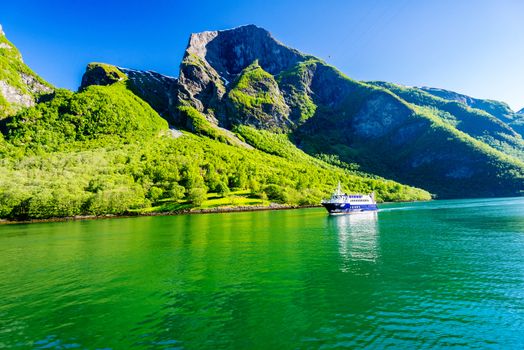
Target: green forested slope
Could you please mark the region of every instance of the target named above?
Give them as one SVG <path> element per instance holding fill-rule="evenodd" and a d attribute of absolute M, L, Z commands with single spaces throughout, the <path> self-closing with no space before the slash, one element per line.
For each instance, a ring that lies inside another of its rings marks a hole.
<path fill-rule="evenodd" d="M 332 67 L 320 62 L 310 63 L 306 75 L 301 68 L 285 74 L 298 76 L 293 80 L 303 81 L 300 75 L 309 77 L 308 87 L 316 112 L 294 130 L 292 138 L 306 152 L 312 154 L 322 153 L 338 155 L 344 162 L 360 164 L 363 170 L 427 189 L 441 197 L 497 196 L 519 194 L 523 187 L 524 165 L 520 160 L 511 156 L 520 154 L 521 138 L 501 122 L 486 114 L 482 114 L 477 121 L 468 121 L 469 132 L 483 122 L 494 124 L 501 133 L 483 134 L 478 139 L 459 129 L 467 124 L 463 116 L 459 127 L 451 121 L 444 119 L 443 115 L 456 119 L 450 112 L 434 107 L 413 105 L 384 87 L 372 85 L 351 80 Z M 491 137 L 499 137 L 495 141 L 501 144 L 498 150 L 485 142 Z"/>
<path fill-rule="evenodd" d="M 273 202 L 295 204 L 316 204 L 334 188 L 339 179 L 348 190 L 360 192 L 376 191 L 379 200 L 417 200 L 430 198 L 427 192 L 375 177 L 364 176 L 334 167 L 305 155 L 300 159 L 292 159 L 224 143 L 201 136 L 185 133 L 182 137 L 174 138 L 167 134 L 113 143 L 104 142 L 103 148 L 93 140 L 79 143 L 62 151 L 19 154 L 20 148 L 16 147 L 17 153 L 4 152 L 0 165 L 0 218 L 40 218 L 90 214 L 124 213 L 131 209 L 144 210 L 154 205 L 170 203 L 187 203 L 189 207 L 197 206 L 204 200 L 206 192 L 226 193 L 230 190 L 248 190 L 254 197 L 268 199 Z M 45 147 L 35 147 L 40 150 Z"/>
<path fill-rule="evenodd" d="M 93 140 L 93 144 L 100 144 L 104 142 L 114 142 L 118 139 L 124 141 L 136 139 L 142 139 L 156 134 L 163 129 L 167 129 L 167 122 L 162 118 L 147 104 L 127 89 L 123 83 L 119 83 L 109 86 L 91 86 L 77 93 L 58 89 L 49 101 L 42 102 L 33 107 L 22 110 L 15 116 L 3 121 L 6 140 L 15 146 L 36 149 L 41 148 L 46 151 L 54 151 L 68 149 L 74 149 L 79 141 Z"/>
<path fill-rule="evenodd" d="M 0 142 L 0 218 L 19 219 L 42 218 L 84 215 L 117 214 L 155 210 L 175 210 L 201 206 L 210 192 L 219 197 L 228 197 L 230 191 L 239 191 L 259 200 L 297 205 L 316 204 L 333 189 L 340 180 L 348 190 L 363 192 L 376 191 L 379 200 L 414 200 L 431 198 L 427 192 L 376 177 L 341 169 L 307 155 L 290 143 L 270 138 L 266 146 L 248 135 L 248 130 L 238 130 L 239 137 L 252 144 L 256 149 L 231 142 L 231 136 L 212 125 L 196 111 L 186 106 L 194 133 L 168 130 L 167 122 L 147 104 L 128 89 L 124 80 L 105 86 L 87 86 L 77 93 L 59 89 L 50 98 L 3 121 Z M 224 203 L 234 205 L 236 201 L 232 200 Z M 258 134 L 258 130 L 252 130 L 252 135 Z"/>
<path fill-rule="evenodd" d="M 385 88 L 394 93 L 406 101 L 415 105 L 429 108 L 428 112 L 433 114 L 437 117 L 461 131 L 491 146 L 496 149 L 524 160 L 524 142 L 521 135 L 516 132 L 511 126 L 501 121 L 501 113 L 496 113 L 499 117 L 490 114 L 485 110 L 493 110 L 498 111 L 495 107 L 483 109 L 475 108 L 470 108 L 467 104 L 453 100 L 448 100 L 434 96 L 418 88 L 412 88 L 384 82 L 371 82 L 371 84 Z M 496 103 L 490 101 L 492 103 L 485 102 L 489 107 Z M 480 101 L 475 106 L 483 106 Z"/>

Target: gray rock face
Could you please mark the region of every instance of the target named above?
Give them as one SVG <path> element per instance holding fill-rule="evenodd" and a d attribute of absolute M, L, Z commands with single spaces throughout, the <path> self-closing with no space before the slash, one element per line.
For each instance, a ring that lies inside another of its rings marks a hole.
<path fill-rule="evenodd" d="M 180 67 L 180 72 L 178 81 L 179 85 L 179 101 L 188 101 L 194 107 L 208 118 L 216 123 L 218 118 L 223 125 L 227 124 L 227 118 L 225 109 L 222 100 L 226 92 L 224 82 L 220 76 L 208 62 L 195 55 L 190 53 L 186 49 L 186 53 Z"/>
<path fill-rule="evenodd" d="M 353 127 L 357 135 L 367 138 L 379 138 L 389 133 L 394 129 L 405 123 L 406 119 L 413 113 L 408 108 L 403 105 L 394 97 L 386 93 L 378 92 L 368 98 L 360 109 L 356 114 L 353 120 Z"/>
<path fill-rule="evenodd" d="M 23 82 L 27 87 L 32 94 L 35 95 L 39 95 L 51 93 L 54 92 L 52 88 L 43 84 L 41 80 L 38 79 L 33 75 L 28 74 L 24 73 L 20 73 L 21 78 Z"/>
<path fill-rule="evenodd" d="M 30 93 L 25 93 L 19 89 L 14 87 L 10 85 L 4 80 L 0 80 L 0 95 L 2 95 L 7 102 L 11 104 L 13 111 L 17 111 L 19 109 L 23 107 L 32 107 L 35 103 L 35 95 L 39 95 L 52 92 L 52 89 L 46 86 L 41 83 L 33 76 L 22 73 L 20 73 L 22 80 L 27 87 Z"/>
<path fill-rule="evenodd" d="M 0 101 L 0 119 L 13 115 L 22 108 L 33 106 L 38 98 L 42 95 L 53 92 L 53 90 L 50 85 L 34 73 L 24 64 L 21 56 L 17 48 L 8 41 L 0 24 L 0 55 L 2 58 L 2 77 L 0 81 L 0 97 L 3 97 Z"/>
<path fill-rule="evenodd" d="M 248 25 L 228 30 L 198 33 L 191 35 L 188 46 L 186 50 L 186 55 L 194 55 L 205 61 L 222 77 L 229 81 L 231 81 L 245 68 L 257 60 L 263 69 L 273 75 L 275 75 L 294 66 L 298 62 L 304 60 L 306 56 L 297 51 L 286 46 L 274 39 L 268 31 L 254 25 Z"/>
<path fill-rule="evenodd" d="M 191 35 L 180 69 L 179 82 L 180 99 L 188 101 L 211 121 L 223 126 L 230 126 L 232 121 L 228 116 L 226 105 L 233 106 L 227 100 L 227 92 L 230 88 L 230 84 L 236 80 L 244 69 L 256 61 L 265 72 L 275 75 L 290 68 L 307 57 L 293 49 L 287 47 L 274 39 L 268 31 L 253 25 L 248 25 L 228 30 L 197 33 Z M 272 128 L 280 119 L 286 123 L 282 117 L 288 114 L 287 106 L 283 109 L 276 105 L 272 106 L 265 105 L 266 112 L 280 114 L 274 118 L 266 118 Z M 264 120 L 259 121 L 251 115 L 245 115 L 243 119 L 253 121 L 247 123 L 260 127 L 264 127 Z M 262 116 L 269 115 L 263 111 Z"/>
<path fill-rule="evenodd" d="M 124 68 L 119 68 L 127 77 L 128 87 L 136 94 L 151 105 L 154 109 L 172 125 L 177 123 L 175 118 L 176 114 L 176 108 L 178 101 L 178 81 L 176 78 L 167 76 L 150 71 L 142 71 Z"/>
<path fill-rule="evenodd" d="M 23 92 L 16 88 L 11 86 L 6 82 L 0 79 L 0 93 L 5 99 L 8 103 L 16 105 L 19 107 L 28 107 L 33 106 L 35 102 L 32 96 L 28 94 L 24 94 Z"/>
<path fill-rule="evenodd" d="M 180 69 L 177 87 L 177 102 L 187 101 L 210 121 L 221 126 L 230 127 L 233 122 L 231 115 L 234 105 L 228 98 L 228 92 L 243 70 L 257 60 L 262 68 L 273 75 L 290 67 L 304 57 L 298 51 L 290 49 L 278 42 L 266 30 L 251 25 L 228 30 L 197 33 L 191 35 Z M 241 119 L 250 124 L 262 128 L 267 121 L 269 127 L 279 124 L 288 113 L 288 106 L 264 105 L 260 113 L 246 110 Z M 174 112 L 173 119 L 177 120 L 176 108 L 171 108 Z M 273 95 L 281 95 L 279 90 Z M 263 121 L 258 120 L 259 115 Z M 273 119 L 272 114 L 277 114 Z"/>

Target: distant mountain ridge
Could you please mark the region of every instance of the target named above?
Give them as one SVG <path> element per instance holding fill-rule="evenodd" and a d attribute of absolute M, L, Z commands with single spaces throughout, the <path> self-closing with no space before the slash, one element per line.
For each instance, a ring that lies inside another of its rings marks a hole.
<path fill-rule="evenodd" d="M 191 35 L 181 63 L 179 77 L 175 78 L 149 71 L 141 71 L 99 63 L 88 64 L 82 81 L 80 92 L 95 86 L 123 85 L 145 101 L 174 128 L 182 129 L 232 145 L 248 144 L 260 150 L 274 152 L 275 142 L 284 136 L 293 142 L 294 146 L 312 156 L 321 156 L 347 164 L 358 164 L 363 171 L 426 189 L 442 198 L 521 195 L 524 188 L 524 146 L 519 116 L 504 103 L 477 99 L 445 90 L 429 88 L 408 88 L 384 82 L 361 82 L 353 80 L 322 60 L 285 46 L 264 29 L 252 24 L 228 30 L 203 32 Z"/>
<path fill-rule="evenodd" d="M 419 89 L 447 100 L 456 101 L 466 105 L 469 107 L 479 109 L 484 111 L 503 121 L 523 135 L 524 131 L 524 109 L 517 112 L 514 112 L 506 103 L 499 101 L 473 98 L 472 97 L 447 90 L 427 87 L 420 87 Z"/>
<path fill-rule="evenodd" d="M 510 121 L 514 113 L 506 103 L 498 101 L 478 99 L 451 91 L 437 88 L 427 87 L 418 87 L 422 90 L 431 94 L 442 98 L 448 100 L 456 101 L 464 104 L 472 108 L 475 108 L 483 110 L 498 118 L 506 121 Z"/>

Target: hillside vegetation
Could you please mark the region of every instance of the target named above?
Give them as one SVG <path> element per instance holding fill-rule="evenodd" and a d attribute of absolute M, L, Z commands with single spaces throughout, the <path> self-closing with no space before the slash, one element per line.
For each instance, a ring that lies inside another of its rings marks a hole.
<path fill-rule="evenodd" d="M 520 116 L 496 101 L 475 100 L 460 94 L 408 87 L 382 82 L 360 82 L 350 78 L 322 60 L 301 53 L 278 42 L 264 29 L 249 25 L 230 30 L 192 35 L 181 64 L 179 78 L 100 63 L 90 63 L 87 67 L 78 92 L 54 88 L 23 65 L 17 49 L 0 34 L 0 218 L 21 219 L 188 210 L 224 206 L 284 204 L 291 205 L 316 205 L 332 191 L 339 180 L 349 192 L 375 192 L 379 201 L 429 200 L 433 194 L 440 198 L 521 195 L 524 188 L 524 143 L 517 127 Z"/>
<path fill-rule="evenodd" d="M 220 131 L 191 107 L 184 107 L 193 128 L 192 133 L 169 130 L 167 122 L 146 103 L 129 90 L 121 80 L 106 86 L 88 86 L 76 93 L 59 89 L 47 100 L 25 109 L 2 122 L 4 132 L 0 139 L 0 218 L 23 219 L 89 215 L 136 213 L 160 210 L 182 210 L 205 206 L 209 197 L 224 198 L 220 205 L 231 206 L 241 204 L 234 193 L 238 192 L 256 203 L 281 203 L 295 205 L 318 204 L 341 180 L 347 190 L 359 192 L 376 191 L 379 200 L 426 200 L 431 198 L 428 192 L 383 179 L 338 168 L 301 152 L 282 135 L 278 136 L 247 127 L 237 130 L 239 137 L 253 145 L 255 149 L 233 143 L 227 134 L 214 134 Z"/>
<path fill-rule="evenodd" d="M 23 61 L 19 51 L 6 37 L 0 29 L 0 120 L 15 113 L 25 107 L 33 105 L 38 98 L 52 91 L 51 85 L 46 82 L 32 71 Z"/>

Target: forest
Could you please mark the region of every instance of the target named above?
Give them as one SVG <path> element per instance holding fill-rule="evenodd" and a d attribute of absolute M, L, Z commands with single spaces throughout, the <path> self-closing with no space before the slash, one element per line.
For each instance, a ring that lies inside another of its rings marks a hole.
<path fill-rule="evenodd" d="M 0 141 L 0 218 L 22 220 L 86 215 L 135 214 L 158 211 L 176 211 L 222 206 L 267 205 L 272 202 L 296 206 L 317 204 L 332 191 L 340 180 L 347 191 L 364 193 L 375 191 L 379 201 L 427 200 L 431 198 L 428 192 L 360 172 L 349 164 L 343 164 L 336 157 L 324 155 L 313 157 L 296 148 L 285 135 L 243 126 L 236 128 L 234 137 L 214 128 L 192 108 L 184 109 L 199 123 L 194 132 L 170 130 L 166 122 L 147 104 L 127 89 L 123 82 L 107 86 L 91 86 L 77 93 L 60 89 L 34 106 L 0 121 L 3 132 Z"/>

